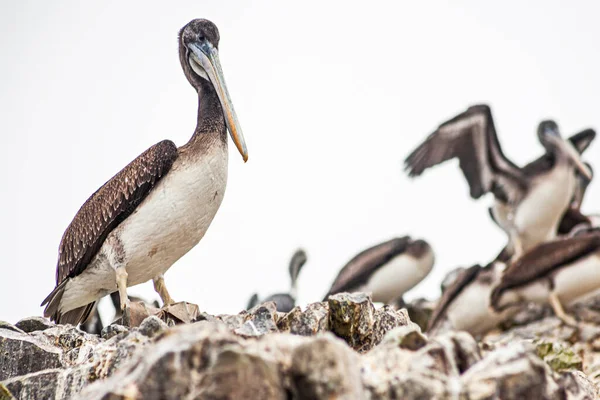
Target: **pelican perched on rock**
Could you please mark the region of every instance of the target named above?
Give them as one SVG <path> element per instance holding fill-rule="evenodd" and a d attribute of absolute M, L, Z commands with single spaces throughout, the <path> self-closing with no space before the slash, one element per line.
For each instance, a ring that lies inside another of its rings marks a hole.
<path fill-rule="evenodd" d="M 406 292 L 423 280 L 433 268 L 435 257 L 431 247 L 425 240 L 413 240 L 408 236 L 393 239 L 364 250 L 349 261 L 339 272 L 327 294 L 325 300 L 330 295 L 342 292 L 355 292 L 359 291 L 371 293 L 373 301 L 389 304 L 394 300 L 399 299 Z"/>
<path fill-rule="evenodd" d="M 484 267 L 477 265 L 461 270 L 451 284 L 447 285 L 442 294 L 431 317 L 427 330 L 431 336 L 449 330 L 463 330 L 475 335 L 483 334 L 494 328 L 518 309 L 514 307 L 496 313 L 490 306 L 490 296 L 494 288 L 500 281 L 502 272 L 505 267 L 504 262 L 495 261 Z"/>
<path fill-rule="evenodd" d="M 572 237 L 561 238 L 541 244 L 523 255 L 503 272 L 501 280 L 494 289 L 491 295 L 491 305 L 498 313 L 510 307 L 520 305 L 526 302 L 549 303 L 555 311 L 556 316 L 569 325 L 576 325 L 576 321 L 564 311 L 563 306 L 587 294 L 600 289 L 600 231 L 596 230 Z"/>
<path fill-rule="evenodd" d="M 560 219 L 572 200 L 576 184 L 576 170 L 589 181 L 591 173 L 580 159 L 580 155 L 589 145 L 595 136 L 595 131 L 588 129 L 566 140 L 562 139 L 557 124 L 553 121 L 542 121 L 537 130 L 538 137 L 547 152 L 543 156 L 521 168 L 517 166 L 504 156 L 496 132 L 490 108 L 485 105 L 476 105 L 443 124 L 404 160 L 410 177 L 420 176 L 426 169 L 456 157 L 470 187 L 470 196 L 476 200 L 487 193 L 493 193 L 495 200 L 492 210 L 493 219 L 508 233 L 513 259 L 538 244 L 555 237 Z"/>
<path fill-rule="evenodd" d="M 60 243 L 55 288 L 41 304 L 46 305 L 44 315 L 59 323 L 78 324 L 85 320 L 91 311 L 95 301 L 118 290 L 122 309 L 128 308 L 127 288 L 153 279 L 155 289 L 165 305 L 174 303 L 164 283 L 163 275 L 176 261 L 194 247 L 204 236 L 223 199 L 227 181 L 228 159 L 227 130 L 245 162 L 248 157 L 246 145 L 224 79 L 218 55 L 219 35 L 217 27 L 208 20 L 196 19 L 184 26 L 179 33 L 179 57 L 184 74 L 198 94 L 197 124 L 191 139 L 179 148 L 171 140 L 165 140 L 149 148 L 97 190 L 82 206 L 65 232 Z"/>
<path fill-rule="evenodd" d="M 247 308 L 248 310 L 260 303 L 271 301 L 275 302 L 277 311 L 282 312 L 289 312 L 294 308 L 297 297 L 297 280 L 300 272 L 307 260 L 307 256 L 304 250 L 298 249 L 294 254 L 291 259 L 288 270 L 290 278 L 291 284 L 289 293 L 279 293 L 271 295 L 260 301 L 257 293 L 253 294 L 248 303 Z"/>

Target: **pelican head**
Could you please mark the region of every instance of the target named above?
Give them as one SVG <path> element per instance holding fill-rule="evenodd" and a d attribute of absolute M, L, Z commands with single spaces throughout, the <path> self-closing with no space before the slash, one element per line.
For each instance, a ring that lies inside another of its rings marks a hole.
<path fill-rule="evenodd" d="M 412 241 L 408 246 L 407 252 L 417 259 L 421 258 L 432 251 L 431 246 L 425 241 L 421 239 Z"/>
<path fill-rule="evenodd" d="M 563 155 L 572 162 L 575 167 L 586 179 L 590 180 L 592 179 L 592 175 L 590 171 L 582 161 L 579 153 L 577 150 L 569 141 L 561 137 L 558 126 L 555 121 L 549 120 L 545 120 L 540 123 L 538 127 L 538 137 L 542 145 L 550 152 L 556 155 Z"/>
<path fill-rule="evenodd" d="M 218 96 L 227 128 L 234 143 L 245 161 L 248 159 L 248 153 L 243 135 L 229 94 L 226 86 L 218 54 L 218 47 L 220 38 L 218 29 L 212 22 L 205 19 L 194 19 L 181 29 L 179 33 L 179 52 L 181 65 L 188 80 L 192 86 L 198 91 L 204 81 L 210 83 Z"/>

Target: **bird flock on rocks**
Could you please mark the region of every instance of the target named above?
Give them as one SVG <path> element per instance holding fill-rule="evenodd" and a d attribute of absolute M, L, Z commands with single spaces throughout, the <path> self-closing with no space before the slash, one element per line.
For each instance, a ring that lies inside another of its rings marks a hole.
<path fill-rule="evenodd" d="M 179 57 L 184 74 L 198 96 L 197 125 L 189 141 L 179 148 L 169 139 L 152 146 L 110 179 L 83 204 L 66 230 L 60 242 L 55 287 L 43 302 L 45 316 L 59 323 L 79 324 L 89 332 L 101 329 L 96 304 L 102 297 L 110 295 L 117 312 L 131 313 L 134 302 L 127 295 L 127 288 L 151 280 L 165 307 L 176 304 L 166 287 L 164 273 L 202 239 L 220 206 L 226 189 L 228 157 L 228 133 L 245 162 L 248 158 L 248 152 L 219 61 L 219 31 L 211 21 L 197 18 L 184 26 L 178 35 Z M 475 200 L 491 192 L 494 198 L 488 217 L 508 236 L 505 248 L 486 265 L 457 269 L 443 282 L 442 293 L 426 329 L 432 334 L 451 329 L 480 334 L 492 329 L 530 303 L 549 304 L 563 323 L 576 327 L 578 323 L 568 312 L 570 303 L 600 288 L 600 216 L 583 215 L 580 208 L 587 188 L 593 177 L 592 167 L 581 158 L 595 137 L 595 131 L 589 128 L 564 139 L 556 122 L 549 120 L 539 122 L 537 136 L 545 151 L 543 155 L 520 168 L 503 154 L 490 107 L 482 104 L 473 106 L 438 126 L 404 161 L 409 177 L 419 177 L 429 168 L 456 158 L 470 189 L 470 196 Z M 340 271 L 324 297 L 343 292 L 368 292 L 375 301 L 402 308 L 404 294 L 424 279 L 434 267 L 434 250 L 425 240 L 402 236 L 373 246 L 356 254 Z M 296 305 L 298 276 L 308 257 L 301 248 L 293 256 L 289 265 L 291 291 L 260 299 L 255 293 L 249 301 L 248 309 L 264 301 L 274 301 L 279 312 L 288 312 Z"/>

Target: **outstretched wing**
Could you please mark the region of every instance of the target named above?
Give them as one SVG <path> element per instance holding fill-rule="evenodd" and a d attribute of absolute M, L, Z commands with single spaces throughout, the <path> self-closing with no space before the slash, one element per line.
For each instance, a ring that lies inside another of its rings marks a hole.
<path fill-rule="evenodd" d="M 564 266 L 599 249 L 600 249 L 600 232 L 590 232 L 590 233 L 568 238 L 563 238 L 540 244 L 533 249 L 522 256 L 505 270 L 500 281 L 494 290 L 492 296 L 492 306 L 496 303 L 503 291 L 513 288 L 523 286 Z"/>
<path fill-rule="evenodd" d="M 56 273 L 56 282 L 57 286 L 66 279 L 80 274 L 99 250 L 109 233 L 134 211 L 156 184 L 170 169 L 178 155 L 177 148 L 172 141 L 165 140 L 151 147 L 139 156 L 108 181 L 89 198 L 79 210 L 63 235 L 59 248 L 59 255 Z"/>
<path fill-rule="evenodd" d="M 496 196 L 508 202 L 516 202 L 523 195 L 527 185 L 524 176 L 519 168 L 504 156 L 497 137 L 490 108 L 486 105 L 476 105 L 443 124 L 434 132 L 415 150 L 405 159 L 405 167 L 411 177 L 421 175 L 426 169 L 454 158 L 458 158 L 460 167 L 469 185 L 471 196 L 476 199 L 489 192 L 493 191 Z"/>
<path fill-rule="evenodd" d="M 356 288 L 367 281 L 370 276 L 380 267 L 396 256 L 404 252 L 410 242 L 410 237 L 406 236 L 401 238 L 396 238 L 377 245 L 363 251 L 350 260 L 341 270 L 332 285 L 325 299 L 330 295 L 341 292 L 352 290 Z"/>

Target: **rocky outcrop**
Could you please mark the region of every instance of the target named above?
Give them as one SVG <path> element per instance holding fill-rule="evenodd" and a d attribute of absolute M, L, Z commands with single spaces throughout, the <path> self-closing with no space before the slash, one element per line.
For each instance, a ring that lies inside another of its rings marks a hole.
<path fill-rule="evenodd" d="M 133 328 L 115 324 L 105 328 L 100 336 L 87 334 L 69 326 L 56 326 L 41 318 L 24 319 L 15 325 L 0 324 L 0 399 L 294 399 L 521 399 L 595 399 L 600 375 L 600 348 L 596 325 L 590 322 L 579 332 L 542 313 L 542 318 L 489 334 L 478 341 L 465 332 L 451 332 L 428 338 L 404 309 L 396 311 L 388 307 L 376 308 L 366 295 L 339 294 L 331 297 L 328 302 L 310 304 L 304 311 L 297 307 L 286 314 L 278 313 L 273 303 L 266 303 L 236 315 L 210 316 L 186 304 L 183 315 L 176 307 L 161 313 L 153 311 Z"/>

